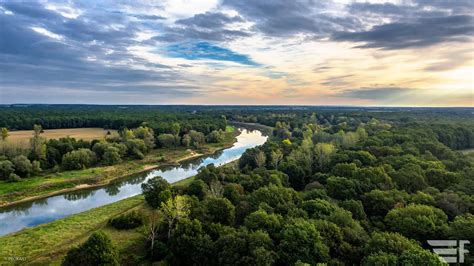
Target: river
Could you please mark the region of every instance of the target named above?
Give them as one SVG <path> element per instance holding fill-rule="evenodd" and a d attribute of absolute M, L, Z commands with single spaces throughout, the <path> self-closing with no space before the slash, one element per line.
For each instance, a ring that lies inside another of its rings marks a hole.
<path fill-rule="evenodd" d="M 197 174 L 199 168 L 211 164 L 218 166 L 230 162 L 239 158 L 245 150 L 262 144 L 266 141 L 267 137 L 257 130 L 251 131 L 244 129 L 240 129 L 241 133 L 232 147 L 220 151 L 215 154 L 186 161 L 177 166 L 164 167 L 134 175 L 124 179 L 115 181 L 103 187 L 83 190 L 53 196 L 43 199 L 36 200 L 18 204 L 7 207 L 0 208 L 0 236 L 19 231 L 26 228 L 46 223 L 68 216 L 108 204 L 140 194 L 141 194 L 141 184 L 145 182 L 149 179 L 156 176 L 161 176 L 171 183 L 178 181 Z"/>

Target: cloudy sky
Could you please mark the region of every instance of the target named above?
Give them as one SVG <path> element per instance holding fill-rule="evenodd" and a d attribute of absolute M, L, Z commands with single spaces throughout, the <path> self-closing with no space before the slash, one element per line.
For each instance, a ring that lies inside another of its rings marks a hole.
<path fill-rule="evenodd" d="M 46 1 L 0 1 L 0 103 L 72 103 L 119 104 L 271 104 L 405 106 L 474 106 L 474 0 L 439 1 L 435 0 L 386 1 L 236 0 Z"/>

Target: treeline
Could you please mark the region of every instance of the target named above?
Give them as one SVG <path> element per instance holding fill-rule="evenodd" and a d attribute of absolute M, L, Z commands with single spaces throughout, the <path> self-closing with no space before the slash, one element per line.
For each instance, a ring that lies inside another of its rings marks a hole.
<path fill-rule="evenodd" d="M 430 251 L 426 241 L 432 239 L 465 239 L 474 242 L 474 159 L 454 151 L 439 141 L 436 133 L 413 126 L 400 127 L 374 120 L 354 126 L 354 130 L 335 130 L 333 126 L 310 123 L 295 127 L 283 121 L 275 123 L 275 136 L 263 145 L 246 151 L 236 167 L 231 166 L 216 168 L 212 164 L 200 170 L 194 181 L 183 187 L 172 186 L 159 176 L 142 185 L 146 201 L 156 211 L 146 219 L 146 242 L 148 246 L 148 261 L 163 261 L 172 265 L 315 265 L 322 262 L 331 265 L 443 265 L 438 256 Z M 472 262 L 472 257 L 466 256 L 466 263 Z M 470 245 L 470 255 L 474 252 Z"/>
<path fill-rule="evenodd" d="M 214 130 L 225 130 L 226 122 L 226 118 L 217 113 L 198 112 L 190 108 L 181 108 L 154 106 L 108 106 L 68 105 L 48 106 L 50 105 L 33 105 L 24 107 L 13 106 L 9 107 L 3 106 L 0 107 L 0 127 L 4 127 L 10 130 L 29 130 L 36 124 L 41 125 L 45 129 L 96 127 L 115 129 L 132 128 L 139 127 L 144 122 L 157 134 L 166 133 L 170 133 L 172 123 L 180 123 L 182 131 L 179 133 L 184 133 L 194 129 L 207 135 Z"/>

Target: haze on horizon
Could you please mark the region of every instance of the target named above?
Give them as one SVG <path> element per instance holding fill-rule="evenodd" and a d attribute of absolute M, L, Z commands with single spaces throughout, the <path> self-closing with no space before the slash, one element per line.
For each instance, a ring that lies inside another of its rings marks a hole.
<path fill-rule="evenodd" d="M 0 104 L 21 103 L 158 104 L 269 104 L 401 106 L 474 106 L 474 0 L 445 1 L 414 0 L 410 1 L 338 1 L 285 0 L 263 1 L 242 0 L 78 1 L 46 1 L 0 1 Z"/>

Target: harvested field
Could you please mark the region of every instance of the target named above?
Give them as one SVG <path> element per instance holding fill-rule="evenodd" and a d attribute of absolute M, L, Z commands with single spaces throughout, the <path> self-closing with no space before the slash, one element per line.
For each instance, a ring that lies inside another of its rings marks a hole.
<path fill-rule="evenodd" d="M 51 129 L 45 130 L 41 135 L 47 139 L 57 139 L 68 136 L 73 138 L 87 140 L 100 139 L 107 135 L 107 132 L 110 131 L 111 135 L 109 136 L 118 136 L 117 130 L 107 130 L 100 128 L 68 128 L 66 129 Z M 18 131 L 13 131 L 9 132 L 8 140 L 11 142 L 27 143 L 33 134 L 33 130 L 22 130 Z"/>

